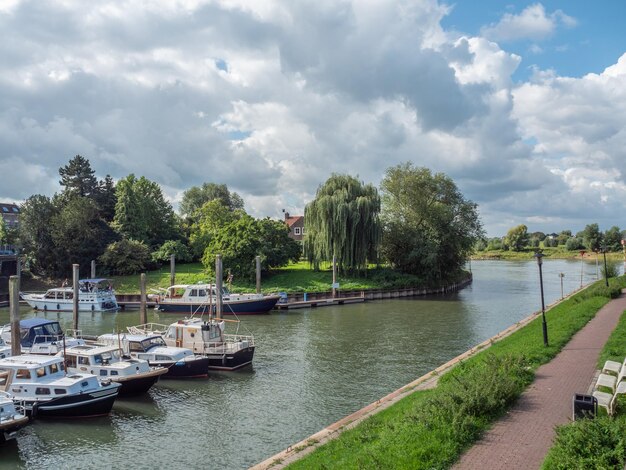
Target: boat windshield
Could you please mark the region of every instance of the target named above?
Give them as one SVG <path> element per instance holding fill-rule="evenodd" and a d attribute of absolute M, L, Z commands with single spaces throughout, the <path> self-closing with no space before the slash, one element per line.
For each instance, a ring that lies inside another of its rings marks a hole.
<path fill-rule="evenodd" d="M 166 344 L 163 338 L 159 336 L 155 336 L 141 341 L 141 344 L 144 350 L 144 351 L 148 351 L 150 349 L 154 347 L 166 346 Z"/>

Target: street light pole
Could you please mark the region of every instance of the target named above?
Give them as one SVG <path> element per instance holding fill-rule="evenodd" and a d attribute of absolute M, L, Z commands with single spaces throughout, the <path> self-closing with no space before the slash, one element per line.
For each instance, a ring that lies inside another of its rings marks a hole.
<path fill-rule="evenodd" d="M 604 274 L 606 286 L 607 287 L 609 286 L 608 275 L 610 273 L 608 273 L 606 257 L 606 246 L 603 246 L 602 249 L 604 260 L 605 273 Z"/>
<path fill-rule="evenodd" d="M 541 252 L 537 252 L 534 256 L 536 257 L 539 269 L 540 285 L 541 298 L 542 314 L 542 326 L 544 346 L 549 346 L 548 340 L 548 336 L 547 325 L 545 314 L 545 308 L 544 295 L 542 273 L 542 257 L 544 256 Z"/>

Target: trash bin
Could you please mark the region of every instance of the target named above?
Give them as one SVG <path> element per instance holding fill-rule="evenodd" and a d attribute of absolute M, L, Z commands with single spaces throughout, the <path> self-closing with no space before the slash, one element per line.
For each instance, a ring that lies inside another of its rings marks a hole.
<path fill-rule="evenodd" d="M 574 420 L 582 418 L 594 418 L 597 413 L 597 400 L 594 396 L 590 395 L 580 394 L 575 394 L 573 398 L 573 414 L 572 419 Z"/>

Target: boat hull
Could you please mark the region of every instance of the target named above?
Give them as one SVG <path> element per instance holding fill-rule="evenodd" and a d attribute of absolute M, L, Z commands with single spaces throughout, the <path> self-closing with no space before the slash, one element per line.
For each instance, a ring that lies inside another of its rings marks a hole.
<path fill-rule="evenodd" d="M 27 302 L 29 306 L 35 310 L 41 311 L 60 312 L 69 312 L 73 311 L 73 302 L 69 301 L 57 300 L 50 301 L 30 299 L 26 295 L 22 295 L 23 300 Z M 98 302 L 91 302 L 79 303 L 79 311 L 87 311 L 100 312 L 115 311 L 119 308 L 116 302 L 110 301 L 102 301 Z"/>
<path fill-rule="evenodd" d="M 209 362 L 209 369 L 213 370 L 232 371 L 237 370 L 252 364 L 255 347 L 251 346 L 233 353 L 221 354 L 208 354 Z"/>
<path fill-rule="evenodd" d="M 207 377 L 210 361 L 208 357 L 198 357 L 194 359 L 176 362 L 156 362 L 150 361 L 151 366 L 165 367 L 169 370 L 164 374 L 161 377 L 165 379 L 179 379 L 194 378 Z"/>
<path fill-rule="evenodd" d="M 80 418 L 102 416 L 108 415 L 119 392 L 119 385 L 115 384 L 106 388 L 80 394 L 64 396 L 50 400 L 37 402 L 26 400 L 26 412 L 31 416 L 38 418 Z"/>
<path fill-rule="evenodd" d="M 112 380 L 122 385 L 119 392 L 119 396 L 133 396 L 143 394 L 147 392 L 159 379 L 165 372 L 160 370 L 135 376 L 128 377 Z"/>
<path fill-rule="evenodd" d="M 16 437 L 17 431 L 29 423 L 29 419 L 26 415 L 6 421 L 0 422 L 0 444 L 1 444 Z"/>
<path fill-rule="evenodd" d="M 245 300 L 237 301 L 227 301 L 223 302 L 222 315 L 252 315 L 267 314 L 273 309 L 280 298 L 279 296 L 269 296 L 262 299 Z M 174 301 L 170 302 L 166 299 L 160 301 L 157 305 L 157 309 L 161 311 L 176 313 L 191 314 L 205 310 L 209 310 L 206 302 L 182 302 Z"/>

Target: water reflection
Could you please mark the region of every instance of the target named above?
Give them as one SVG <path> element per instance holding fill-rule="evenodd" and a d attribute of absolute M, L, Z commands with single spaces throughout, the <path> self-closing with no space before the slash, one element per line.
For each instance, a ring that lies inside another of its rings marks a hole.
<path fill-rule="evenodd" d="M 146 396 L 117 401 L 109 418 L 82 422 L 37 422 L 22 432 L 18 443 L 0 448 L 0 466 L 37 468 L 41 467 L 110 468 L 132 465 L 142 467 L 137 458 L 143 456 L 146 466 L 167 467 L 245 468 L 304 438 L 411 381 L 541 308 L 537 262 L 473 261 L 474 284 L 458 293 L 442 296 L 378 301 L 334 307 L 273 313 L 269 315 L 241 319 L 258 344 L 253 368 L 238 372 L 211 374 L 208 380 L 174 381 L 161 380 Z M 564 288 L 567 293 L 580 286 L 580 261 L 544 260 L 544 284 L 546 304 L 560 298 L 560 272 L 565 273 Z M 81 313 L 78 326 L 86 333 L 118 332 L 139 322 L 138 311 L 111 313 Z M 72 313 L 39 312 L 39 316 L 58 320 L 67 329 L 72 323 Z M 148 321 L 168 324 L 180 317 L 150 311 Z M 595 262 L 583 264 L 584 283 L 595 280 Z M 0 309 L 0 323 L 9 322 L 8 309 Z M 22 309 L 23 318 L 36 315 L 31 310 Z"/>

